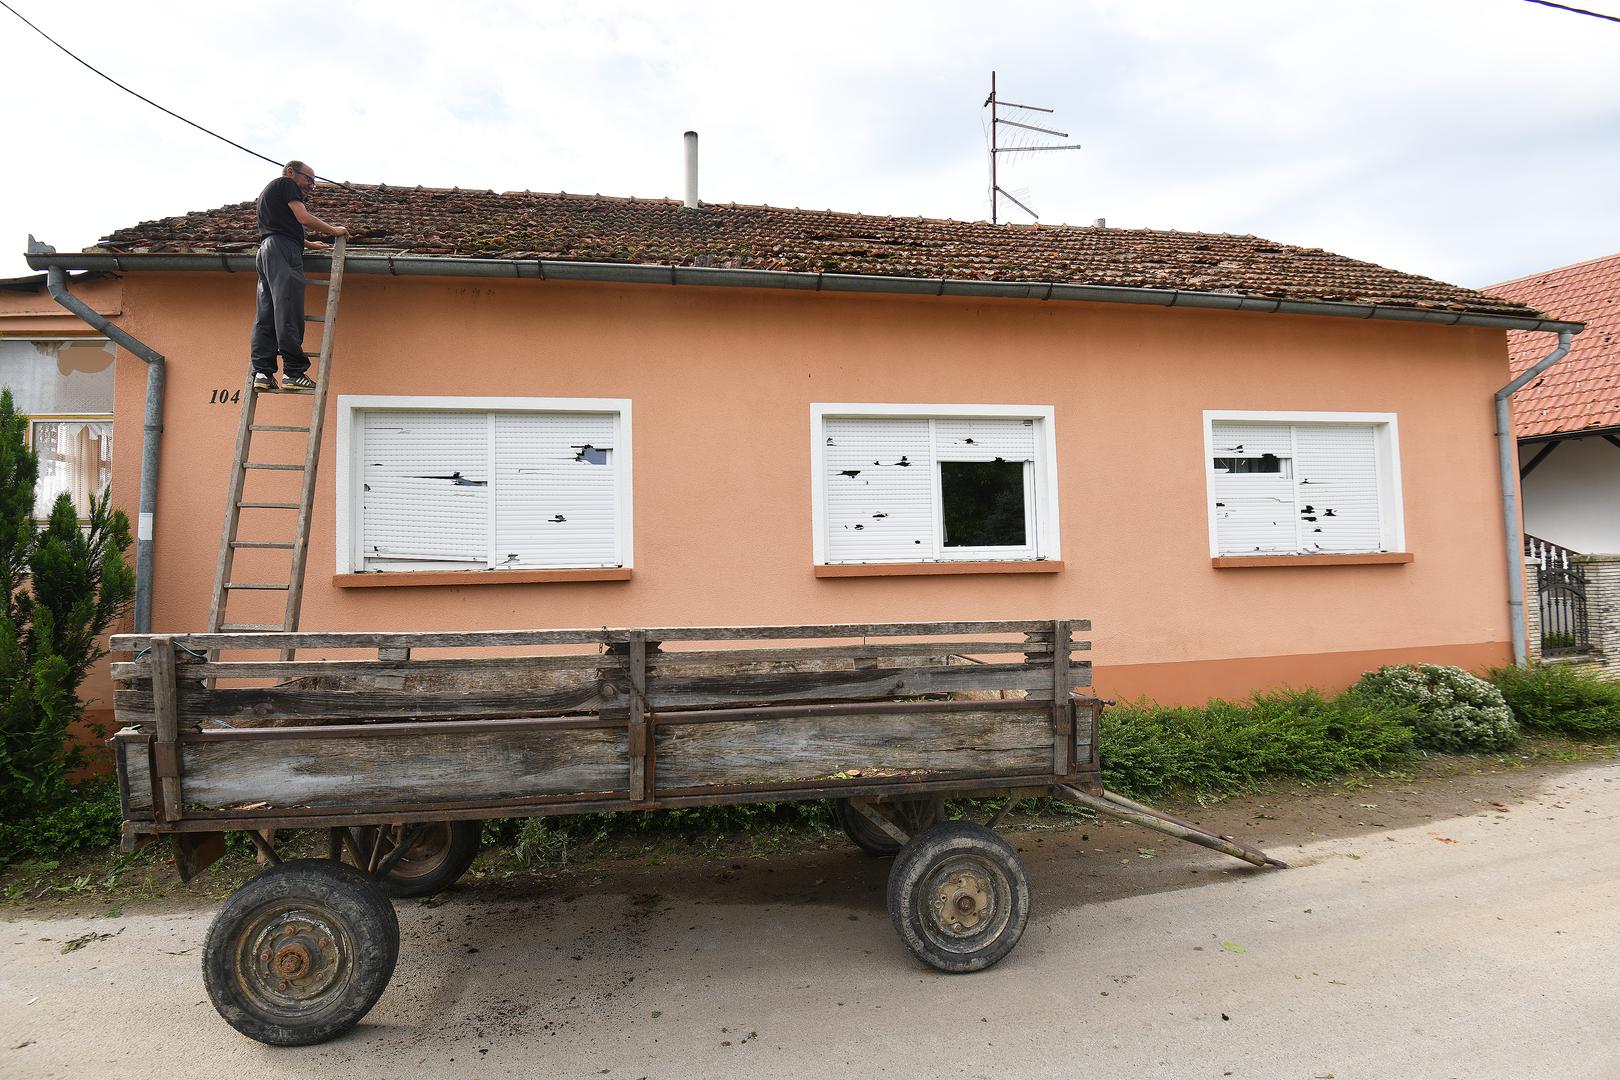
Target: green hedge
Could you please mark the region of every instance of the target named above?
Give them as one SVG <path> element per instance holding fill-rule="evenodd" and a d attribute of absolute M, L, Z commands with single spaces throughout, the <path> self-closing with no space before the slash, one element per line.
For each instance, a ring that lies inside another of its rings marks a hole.
<path fill-rule="evenodd" d="M 1493 669 L 1489 674 L 1520 724 L 1527 730 L 1583 738 L 1604 738 L 1620 735 L 1620 684 L 1606 682 L 1566 664 L 1536 664 L 1526 668 L 1511 666 Z"/>
<path fill-rule="evenodd" d="M 1211 699 L 1204 707 L 1168 707 L 1145 700 L 1118 705 L 1103 712 L 1098 739 L 1104 783 L 1110 788 L 1129 797 L 1149 798 L 1180 787 L 1202 795 L 1223 795 L 1247 790 L 1264 780 L 1275 778 L 1323 779 L 1357 769 L 1378 767 L 1410 756 L 1415 739 L 1406 714 L 1344 695 L 1330 699 L 1312 690 L 1259 693 L 1243 703 Z"/>

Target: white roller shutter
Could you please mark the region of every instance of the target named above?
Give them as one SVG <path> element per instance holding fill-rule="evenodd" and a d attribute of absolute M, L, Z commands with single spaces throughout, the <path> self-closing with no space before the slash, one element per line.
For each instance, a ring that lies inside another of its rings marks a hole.
<path fill-rule="evenodd" d="M 1259 462 L 1276 458 L 1279 472 L 1230 472 L 1215 467 L 1215 518 L 1219 549 L 1224 554 L 1275 554 L 1295 551 L 1298 542 L 1291 475 L 1292 441 L 1290 425 L 1215 421 L 1212 425 L 1212 458 Z"/>
<path fill-rule="evenodd" d="M 605 567 L 622 565 L 619 417 L 617 413 L 452 411 L 377 409 L 363 411 L 358 427 L 359 523 L 360 566 L 372 570 Z"/>
<path fill-rule="evenodd" d="M 874 562 L 915 561 L 934 557 L 934 474 L 929 420 L 916 418 L 855 417 L 827 419 L 824 424 L 827 551 L 830 562 Z"/>
<path fill-rule="evenodd" d="M 497 450 L 494 566 L 539 568 L 612 566 L 619 563 L 615 450 L 616 419 L 612 414 L 502 413 L 494 417 Z"/>
<path fill-rule="evenodd" d="M 360 452 L 361 554 L 367 569 L 417 562 L 488 565 L 488 521 L 489 442 L 486 416 L 472 413 L 400 412 L 376 412 L 366 415 Z"/>
<path fill-rule="evenodd" d="M 933 421 L 936 455 L 940 460 L 985 462 L 997 460 L 1024 462 L 1033 462 L 1035 454 L 1035 428 L 1033 420 L 1025 419 L 939 418 Z"/>
<path fill-rule="evenodd" d="M 826 545 L 828 562 L 910 562 L 932 560 L 948 556 L 936 548 L 939 484 L 936 464 L 941 461 L 974 462 L 1006 461 L 1033 464 L 1036 452 L 1036 428 L 1033 420 L 1017 418 L 944 418 L 864 416 L 827 418 L 823 421 Z"/>
<path fill-rule="evenodd" d="M 1375 424 L 1317 422 L 1299 423 L 1214 420 L 1210 423 L 1216 541 L 1220 554 L 1363 553 L 1384 550 L 1378 434 Z M 1232 460 L 1276 464 L 1277 471 L 1231 471 Z"/>
<path fill-rule="evenodd" d="M 1344 552 L 1371 552 L 1381 550 L 1381 523 L 1378 458 L 1374 430 L 1368 425 L 1299 425 L 1296 430 L 1295 494 L 1299 516 L 1303 551 Z"/>

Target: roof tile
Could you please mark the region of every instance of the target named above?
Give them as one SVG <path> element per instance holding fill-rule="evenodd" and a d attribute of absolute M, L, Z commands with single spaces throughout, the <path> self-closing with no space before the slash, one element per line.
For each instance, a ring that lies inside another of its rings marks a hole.
<path fill-rule="evenodd" d="M 1221 293 L 1258 298 L 1374 304 L 1438 311 L 1536 318 L 1540 313 L 1529 305 L 1314 249 L 1281 244 L 1256 236 L 1074 226 L 1014 225 L 709 203 L 692 210 L 674 200 L 543 193 L 322 184 L 310 200 L 320 214 L 351 229 L 351 251 L 608 262 L 1003 281 L 1031 281 Z M 226 252 L 250 250 L 257 241 L 254 204 L 242 203 L 141 224 L 112 233 L 91 251 L 146 252 Z"/>
<path fill-rule="evenodd" d="M 1584 431 L 1620 428 L 1620 257 L 1619 253 L 1491 286 L 1491 292 L 1543 309 L 1557 311 L 1560 317 L 1587 323 L 1584 331 L 1575 338 L 1568 357 L 1513 395 L 1516 432 L 1521 439 Z M 1513 331 L 1508 334 L 1511 372 L 1516 377 L 1551 350 L 1544 334 Z"/>

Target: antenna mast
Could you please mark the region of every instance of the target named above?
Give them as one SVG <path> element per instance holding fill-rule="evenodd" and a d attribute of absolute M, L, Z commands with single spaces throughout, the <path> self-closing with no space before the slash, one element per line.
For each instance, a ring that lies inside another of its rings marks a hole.
<path fill-rule="evenodd" d="M 1046 151 L 1076 150 L 1081 148 L 1080 144 L 1044 145 L 1024 145 L 1005 147 L 999 145 L 999 124 L 1062 138 L 1070 137 L 1068 133 L 1001 118 L 998 113 L 1001 108 L 1018 109 L 1052 114 L 1054 109 L 1002 101 L 997 97 L 996 74 L 993 70 L 990 92 L 983 106 L 991 110 L 989 165 L 990 177 L 991 219 L 993 225 L 999 222 L 999 198 L 1004 197 L 1037 220 L 1039 215 L 1000 186 L 998 180 L 997 156 L 1001 154 Z"/>

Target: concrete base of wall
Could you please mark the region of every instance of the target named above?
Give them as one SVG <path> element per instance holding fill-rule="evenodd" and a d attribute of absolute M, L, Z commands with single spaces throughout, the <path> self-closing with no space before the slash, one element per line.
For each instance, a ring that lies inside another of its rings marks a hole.
<path fill-rule="evenodd" d="M 1259 689 L 1312 688 L 1332 693 L 1348 687 L 1366 672 L 1386 665 L 1425 663 L 1456 666 L 1479 674 L 1489 667 L 1512 663 L 1512 645 L 1507 641 L 1497 642 L 1298 655 L 1289 655 L 1141 665 L 1098 666 L 1094 671 L 1094 688 L 1100 695 L 1126 701 L 1145 696 L 1165 705 L 1201 704 L 1211 698 L 1242 699 Z"/>

